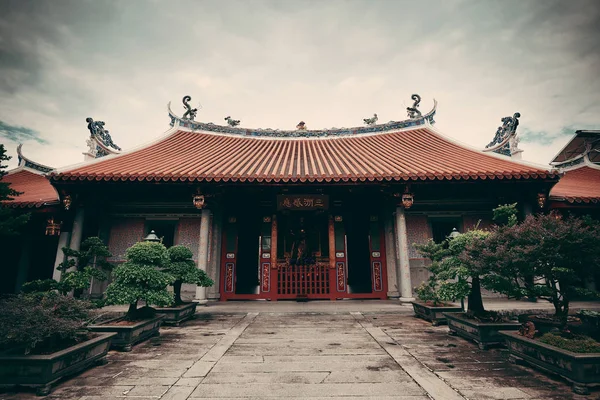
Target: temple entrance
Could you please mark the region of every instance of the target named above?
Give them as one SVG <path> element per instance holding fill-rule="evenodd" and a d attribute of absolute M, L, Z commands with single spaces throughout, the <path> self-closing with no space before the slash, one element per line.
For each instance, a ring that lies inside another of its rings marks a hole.
<path fill-rule="evenodd" d="M 221 250 L 221 300 L 242 300 L 259 299 L 276 300 L 368 298 L 386 299 L 387 290 L 384 240 L 381 221 L 362 206 L 328 207 L 327 195 L 280 195 L 278 199 L 278 210 L 257 207 L 236 215 L 229 214 L 224 217 Z"/>
<path fill-rule="evenodd" d="M 277 295 L 281 298 L 305 297 L 310 298 L 329 298 L 330 294 L 329 248 L 328 225 L 328 215 L 321 211 L 314 212 L 308 211 L 283 212 L 279 217 L 277 245 Z"/>
<path fill-rule="evenodd" d="M 369 219 L 368 215 L 360 214 L 349 215 L 346 219 L 347 250 L 348 268 L 348 293 L 371 293 L 373 290 L 370 256 L 369 231 Z"/>
<path fill-rule="evenodd" d="M 235 277 L 235 294 L 259 294 L 260 276 L 259 270 L 260 260 L 259 246 L 260 244 L 260 220 L 258 216 L 251 215 L 247 214 L 243 214 L 238 217 L 238 228 L 240 233 L 238 237 L 237 256 L 237 265 Z"/>

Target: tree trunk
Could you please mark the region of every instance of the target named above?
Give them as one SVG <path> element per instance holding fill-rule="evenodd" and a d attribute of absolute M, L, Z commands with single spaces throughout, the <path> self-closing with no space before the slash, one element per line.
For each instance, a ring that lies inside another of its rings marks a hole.
<path fill-rule="evenodd" d="M 135 302 L 130 304 L 126 316 L 128 319 L 132 319 L 135 318 L 135 315 L 137 311 L 137 299 Z"/>
<path fill-rule="evenodd" d="M 482 299 L 481 292 L 480 277 L 472 277 L 471 288 L 468 298 L 468 311 L 469 311 L 475 314 L 480 314 L 485 312 Z"/>
<path fill-rule="evenodd" d="M 179 305 L 184 303 L 183 302 L 181 298 L 181 293 L 182 281 L 180 280 L 176 280 L 173 284 L 174 293 L 175 299 L 175 305 Z"/>

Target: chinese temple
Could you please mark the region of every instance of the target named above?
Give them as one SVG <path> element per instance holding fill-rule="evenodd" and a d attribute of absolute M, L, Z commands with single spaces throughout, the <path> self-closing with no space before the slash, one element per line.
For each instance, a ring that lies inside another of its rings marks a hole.
<path fill-rule="evenodd" d="M 165 245 L 183 244 L 191 248 L 198 265 L 216 282 L 211 288 L 189 288 L 196 301 L 264 299 L 268 300 L 301 299 L 388 298 L 413 299 L 413 289 L 428 277 L 425 261 L 412 245 L 445 238 L 455 229 L 460 232 L 491 224 L 491 210 L 501 204 L 517 202 L 524 215 L 549 208 L 548 197 L 560 176 L 557 170 L 521 161 L 516 136 L 519 114 L 504 118 L 493 141 L 483 151 L 455 141 L 441 134 L 434 126 L 437 102 L 427 114 L 419 111 L 420 96 L 413 94 L 414 105 L 407 108 L 407 119 L 379 124 L 376 114 L 359 127 L 312 130 L 302 120 L 293 131 L 242 128 L 239 121 L 227 116 L 227 126 L 195 121 L 197 111 L 189 106 L 189 96 L 184 97 L 185 114 L 180 117 L 169 108 L 170 129 L 158 140 L 127 152 L 116 146 L 101 122 L 88 118 L 89 148 L 82 164 L 45 171 L 48 193 L 39 203 L 55 206 L 53 217 L 62 223 L 55 240 L 53 267 L 62 261 L 60 246 L 78 247 L 84 237 L 99 236 L 108 244 L 115 263 L 123 262 L 125 250 L 153 231 Z M 14 201 L 15 206 L 30 198 L 26 189 L 26 194 Z"/>

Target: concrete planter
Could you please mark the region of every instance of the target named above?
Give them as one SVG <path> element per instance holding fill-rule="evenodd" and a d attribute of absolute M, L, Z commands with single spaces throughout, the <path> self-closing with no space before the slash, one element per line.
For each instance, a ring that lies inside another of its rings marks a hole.
<path fill-rule="evenodd" d="M 600 385 L 600 353 L 575 353 L 565 350 L 519 335 L 515 332 L 500 332 L 506 341 L 509 352 L 509 361 L 513 363 L 523 362 L 524 361 L 546 372 L 556 374 L 567 380 L 573 384 L 573 391 L 578 394 L 589 394 L 589 387 Z"/>
<path fill-rule="evenodd" d="M 163 316 L 163 323 L 166 324 L 178 326 L 182 322 L 186 320 L 194 317 L 196 311 L 197 303 L 193 302 L 171 307 L 167 307 L 155 308 L 157 316 Z"/>
<path fill-rule="evenodd" d="M 133 345 L 154 336 L 158 336 L 160 326 L 163 320 L 163 316 L 157 316 L 151 319 L 144 320 L 132 325 L 111 325 L 111 323 L 115 323 L 124 320 L 122 317 L 107 321 L 100 325 L 89 326 L 88 328 L 94 332 L 115 332 L 116 334 L 111 343 L 111 348 L 123 351 L 131 351 Z"/>
<path fill-rule="evenodd" d="M 499 333 L 499 331 L 514 331 L 518 330 L 521 324 L 517 322 L 497 322 L 483 323 L 466 317 L 464 312 L 458 313 L 444 313 L 451 334 L 457 335 L 467 339 L 475 341 L 478 345 L 480 349 L 485 350 L 491 345 L 500 344 L 504 344 L 504 339 Z"/>
<path fill-rule="evenodd" d="M 45 355 L 30 355 L 22 356 L 0 355 L 0 387 L 25 386 L 37 388 L 37 395 L 44 396 L 50 393 L 51 385 L 61 378 L 81 372 L 95 363 L 103 363 L 115 333 L 99 333 L 97 337 L 51 354 Z"/>
<path fill-rule="evenodd" d="M 436 326 L 447 321 L 443 314 L 445 312 L 461 312 L 463 311 L 462 307 L 458 306 L 431 306 L 424 303 L 418 302 L 411 302 L 416 316 L 426 320 L 431 321 L 433 326 Z"/>

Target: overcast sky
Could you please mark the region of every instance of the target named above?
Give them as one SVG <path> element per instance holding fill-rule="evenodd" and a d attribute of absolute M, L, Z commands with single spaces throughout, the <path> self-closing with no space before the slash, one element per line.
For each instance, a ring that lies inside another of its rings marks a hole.
<path fill-rule="evenodd" d="M 380 122 L 405 119 L 412 92 L 422 95 L 421 111 L 429 111 L 435 97 L 438 101 L 437 128 L 450 137 L 482 149 L 492 138 L 502 117 L 521 112 L 520 133 L 524 159 L 546 165 L 577 129 L 600 129 L 600 0 L 406 1 L 319 1 L 297 0 L 268 1 L 100 0 L 0 0 L 0 141 L 15 156 L 17 143 L 23 142 L 26 156 L 55 168 L 82 161 L 87 137 L 86 116 L 105 121 L 114 141 L 125 150 L 153 140 L 169 128 L 166 104 L 172 100 L 174 112 L 182 114 L 181 97 L 191 94 L 193 103 L 203 105 L 196 120 L 221 124 L 227 114 L 242 121 L 241 127 L 292 129 L 302 119 L 310 129 L 357 126 L 377 112 Z"/>

